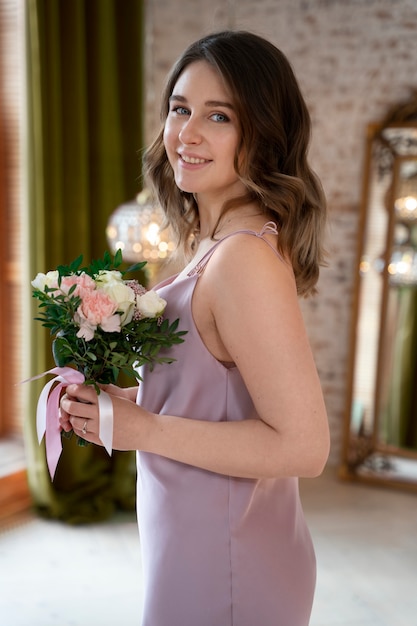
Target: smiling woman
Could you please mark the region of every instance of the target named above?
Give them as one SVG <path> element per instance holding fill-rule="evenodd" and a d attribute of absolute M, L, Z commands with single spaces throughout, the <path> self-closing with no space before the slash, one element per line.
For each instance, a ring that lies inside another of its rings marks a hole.
<path fill-rule="evenodd" d="M 219 216 L 226 195 L 230 198 L 244 194 L 245 188 L 233 166 L 239 140 L 239 122 L 233 107 L 231 95 L 215 69 L 205 61 L 198 61 L 188 66 L 181 75 L 169 100 L 169 110 L 164 129 L 164 141 L 168 158 L 174 173 L 175 181 L 179 189 L 196 195 L 203 194 L 210 205 L 214 223 L 207 224 L 206 235 L 210 234 Z M 215 215 L 217 206 L 218 216 Z"/>
<path fill-rule="evenodd" d="M 181 271 L 154 288 L 167 302 L 166 314 L 179 320 L 179 329 L 188 331 L 183 344 L 169 348 L 165 355 L 174 359 L 169 367 L 141 368 L 142 380 L 137 395 L 113 386 L 105 387 L 114 404 L 114 449 L 137 449 L 138 485 L 137 500 L 144 574 L 144 609 L 142 626 L 197 624 L 201 626 L 308 625 L 315 584 L 315 555 L 299 498 L 297 477 L 314 477 L 322 472 L 329 450 L 329 431 L 322 393 L 297 296 L 313 293 L 322 257 L 322 238 L 326 212 L 323 193 L 305 158 L 310 136 L 309 114 L 287 59 L 274 45 L 251 33 L 228 31 L 212 34 L 192 44 L 172 69 L 162 101 L 163 127 L 145 156 L 145 169 L 170 224 L 176 228 L 180 245 L 193 256 Z M 70 385 L 61 401 L 61 424 L 100 446 L 100 417 L 97 398 L 86 386 Z M 191 233 L 195 245 L 187 245 Z"/>

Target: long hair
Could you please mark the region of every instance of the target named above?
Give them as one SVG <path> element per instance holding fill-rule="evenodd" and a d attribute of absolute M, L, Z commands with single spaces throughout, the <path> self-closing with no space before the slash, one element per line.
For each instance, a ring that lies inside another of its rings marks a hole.
<path fill-rule="evenodd" d="M 239 143 L 235 157 L 235 170 L 246 188 L 246 194 L 225 203 L 222 214 L 245 201 L 256 201 L 268 217 L 276 220 L 279 230 L 278 249 L 289 257 L 294 271 L 298 293 L 304 295 L 314 293 L 324 255 L 322 243 L 326 218 L 326 203 L 320 182 L 309 166 L 307 156 L 311 133 L 311 122 L 309 113 L 293 71 L 284 54 L 271 43 L 257 35 L 244 31 L 224 31 L 206 36 L 189 46 L 175 64 L 167 80 L 161 103 L 161 119 L 163 125 L 169 112 L 169 98 L 182 72 L 192 62 L 204 60 L 217 70 L 230 90 L 239 123 Z M 144 156 L 144 174 L 154 188 L 157 197 L 178 239 L 179 246 L 187 253 L 191 235 L 199 226 L 198 207 L 192 194 L 181 191 L 177 186 L 163 144 L 163 127 Z"/>

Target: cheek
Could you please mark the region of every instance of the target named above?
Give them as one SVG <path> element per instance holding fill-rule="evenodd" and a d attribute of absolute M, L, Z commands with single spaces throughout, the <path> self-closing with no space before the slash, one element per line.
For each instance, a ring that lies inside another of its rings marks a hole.
<path fill-rule="evenodd" d="M 229 161 L 234 162 L 236 155 L 238 151 L 238 140 L 234 132 L 228 134 L 224 134 L 216 139 L 216 145 L 218 146 L 220 153 L 224 155 L 224 158 Z"/>

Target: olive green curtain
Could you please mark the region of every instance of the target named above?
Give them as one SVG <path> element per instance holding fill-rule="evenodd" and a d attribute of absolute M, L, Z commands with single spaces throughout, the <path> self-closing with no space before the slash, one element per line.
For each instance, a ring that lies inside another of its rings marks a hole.
<path fill-rule="evenodd" d="M 143 9 L 141 0 L 26 0 L 26 11 L 28 134 L 27 147 L 27 265 L 28 283 L 37 274 L 68 263 L 82 253 L 86 262 L 102 256 L 107 247 L 105 231 L 109 215 L 121 203 L 134 197 L 140 187 L 140 152 L 142 148 L 142 121 Z M 74 441 L 64 440 L 64 448 L 53 484 L 47 472 L 44 448 L 37 443 L 35 432 L 36 403 L 41 388 L 48 379 L 29 384 L 25 430 L 29 483 L 36 508 L 44 515 L 75 523 L 104 519 L 118 507 L 129 508 L 134 506 L 135 465 L 133 453 L 114 453 L 111 458 L 98 446 L 79 448 Z M 37 312 L 37 304 L 28 297 L 27 322 L 30 332 L 25 354 L 31 376 L 53 367 L 50 336 L 33 318 Z"/>

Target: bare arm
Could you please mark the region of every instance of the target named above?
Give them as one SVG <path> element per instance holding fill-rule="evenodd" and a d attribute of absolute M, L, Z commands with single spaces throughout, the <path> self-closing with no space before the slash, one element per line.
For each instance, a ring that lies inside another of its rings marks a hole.
<path fill-rule="evenodd" d="M 121 449 L 140 449 L 223 474 L 243 477 L 316 476 L 321 472 L 328 456 L 329 440 L 327 417 L 319 381 L 300 311 L 293 276 L 288 267 L 277 259 L 265 243 L 250 237 L 251 241 L 242 247 L 242 242 L 233 238 L 224 243 L 213 257 L 199 281 L 205 306 L 209 307 L 219 342 L 239 369 L 254 403 L 258 418 L 231 423 L 194 420 L 178 416 L 154 415 L 121 398 L 113 397 L 115 416 L 114 447 Z M 83 415 L 74 424 L 81 428 L 89 410 L 87 405 L 76 406 L 65 407 L 70 415 Z M 82 397 L 79 389 L 76 396 Z"/>
<path fill-rule="evenodd" d="M 327 416 L 319 380 L 300 310 L 292 271 L 276 257 L 265 243 L 249 235 L 244 238 L 233 238 L 223 243 L 211 260 L 198 282 L 202 293 L 195 296 L 195 316 L 198 315 L 198 298 L 211 309 L 213 325 L 219 338 L 219 351 L 223 345 L 223 360 L 231 360 L 237 365 L 253 401 L 258 419 L 234 423 L 207 424 L 192 420 L 180 420 L 163 416 L 158 417 L 150 434 L 150 449 L 167 456 L 222 473 L 246 477 L 273 476 L 313 476 L 321 472 L 329 452 L 329 436 Z"/>

